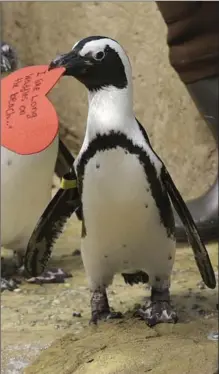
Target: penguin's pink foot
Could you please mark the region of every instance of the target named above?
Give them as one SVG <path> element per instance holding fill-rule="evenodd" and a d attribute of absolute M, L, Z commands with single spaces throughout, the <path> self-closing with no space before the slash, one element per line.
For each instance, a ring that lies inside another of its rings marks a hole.
<path fill-rule="evenodd" d="M 121 312 L 110 311 L 107 295 L 105 290 L 96 290 L 95 292 L 94 290 L 91 300 L 91 317 L 90 324 L 97 324 L 98 321 L 102 320 L 106 321 L 110 319 L 119 319 L 123 317 Z"/>

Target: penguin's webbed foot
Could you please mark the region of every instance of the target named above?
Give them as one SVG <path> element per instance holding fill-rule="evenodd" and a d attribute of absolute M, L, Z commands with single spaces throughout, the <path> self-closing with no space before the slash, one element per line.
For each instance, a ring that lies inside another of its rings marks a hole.
<path fill-rule="evenodd" d="M 14 291 L 14 290 L 19 288 L 20 283 L 21 282 L 15 279 L 11 278 L 8 279 L 4 278 L 1 277 L 1 292 L 2 292 L 6 290 L 10 291 Z"/>
<path fill-rule="evenodd" d="M 37 284 L 56 283 L 64 283 L 66 278 L 72 277 L 73 276 L 69 273 L 67 273 L 60 268 L 54 268 L 43 272 L 40 276 L 28 278 L 26 278 L 26 280 L 28 283 Z"/>
<path fill-rule="evenodd" d="M 14 258 L 7 258 L 1 257 L 1 292 L 6 291 L 4 290 L 13 291 L 19 288 L 21 281 L 16 279 L 13 277 L 16 273 L 17 269 L 17 264 Z"/>
<path fill-rule="evenodd" d="M 161 290 L 157 291 L 158 290 L 152 288 L 152 294 L 151 301 L 145 305 L 136 312 L 136 316 L 138 316 L 146 322 L 149 327 L 155 326 L 156 324 L 161 323 L 175 323 L 179 320 L 176 313 L 170 304 L 169 291 L 170 290 L 159 291 Z"/>
<path fill-rule="evenodd" d="M 20 276 L 24 277 L 26 282 L 34 284 L 58 283 L 64 283 L 66 278 L 72 277 L 72 275 L 66 272 L 60 268 L 52 268 L 48 270 L 43 272 L 40 276 L 34 277 L 29 277 L 29 275 L 26 271 L 24 265 L 24 253 L 20 251 L 18 252 L 14 252 L 14 258 L 16 262 L 17 266 L 17 268 L 16 273 Z"/>
<path fill-rule="evenodd" d="M 154 301 L 156 302 L 151 302 L 148 306 L 144 306 L 137 311 L 136 315 L 142 318 L 147 324 L 150 327 L 154 326 L 159 323 L 176 323 L 178 319 L 176 312 L 173 309 L 167 301 Z"/>
<path fill-rule="evenodd" d="M 89 323 L 91 324 L 95 324 L 95 326 L 98 322 L 99 321 L 106 321 L 112 319 L 119 319 L 123 317 L 123 316 L 121 312 L 108 311 L 110 312 L 104 312 L 100 313 L 96 312 L 92 312 L 92 316 Z"/>
<path fill-rule="evenodd" d="M 98 321 L 102 320 L 106 321 L 110 319 L 118 319 L 122 318 L 122 313 L 120 312 L 110 311 L 107 295 L 105 290 L 96 290 L 95 292 L 94 290 L 91 300 L 91 312 L 92 316 L 91 317 L 90 324 L 97 324 Z"/>

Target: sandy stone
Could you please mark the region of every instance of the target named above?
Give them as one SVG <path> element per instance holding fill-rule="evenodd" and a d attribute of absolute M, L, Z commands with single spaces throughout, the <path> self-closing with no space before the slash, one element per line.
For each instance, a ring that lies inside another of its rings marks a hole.
<path fill-rule="evenodd" d="M 105 324 L 100 327 L 88 330 L 77 339 L 70 333 L 56 342 L 46 351 L 43 352 L 32 366 L 25 370 L 25 374 L 61 374 L 131 374 L 136 373 L 141 374 L 149 372 L 153 374 L 163 374 L 167 373 L 176 374 L 182 374 L 186 373 L 195 374 L 206 374 L 213 373 L 216 367 L 217 353 L 217 348 L 215 344 L 206 340 L 206 325 L 195 322 L 190 323 L 185 327 L 179 325 L 173 326 L 165 326 L 165 328 L 158 328 L 151 330 L 143 325 L 145 324 L 128 320 L 121 323 L 113 323 Z M 181 332 L 185 329 L 184 333 Z"/>

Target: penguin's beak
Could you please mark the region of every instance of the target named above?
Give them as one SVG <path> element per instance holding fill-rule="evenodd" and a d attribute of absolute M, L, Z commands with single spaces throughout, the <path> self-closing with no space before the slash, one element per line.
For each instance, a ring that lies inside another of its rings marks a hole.
<path fill-rule="evenodd" d="M 74 51 L 70 51 L 70 52 L 56 57 L 50 64 L 48 70 L 51 70 L 59 67 L 63 67 L 66 69 L 64 74 L 62 75 L 68 75 L 75 76 L 83 70 L 85 65 L 84 59 Z"/>

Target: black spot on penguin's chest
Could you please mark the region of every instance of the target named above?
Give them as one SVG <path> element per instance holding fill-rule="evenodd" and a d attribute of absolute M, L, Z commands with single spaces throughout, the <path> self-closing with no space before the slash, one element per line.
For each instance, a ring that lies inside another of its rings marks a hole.
<path fill-rule="evenodd" d="M 160 220 L 166 229 L 168 237 L 172 236 L 174 233 L 174 227 L 175 229 L 173 214 L 171 206 L 168 195 L 166 191 L 162 186 L 161 181 L 159 180 L 155 166 L 152 164 L 150 159 L 146 152 L 140 146 L 133 144 L 132 140 L 127 138 L 125 134 L 112 131 L 107 134 L 97 134 L 95 138 L 91 141 L 87 148 L 82 155 L 77 165 L 77 172 L 79 183 L 79 191 L 82 195 L 83 186 L 83 182 L 84 174 L 86 166 L 90 159 L 92 159 L 97 152 L 116 149 L 117 147 L 121 147 L 128 153 L 136 155 L 138 158 L 140 163 L 143 167 L 149 183 L 152 195 L 154 199 L 158 209 L 160 216 Z M 136 184 L 136 190 L 138 187 Z"/>

